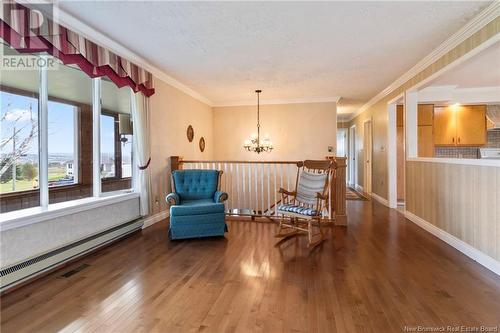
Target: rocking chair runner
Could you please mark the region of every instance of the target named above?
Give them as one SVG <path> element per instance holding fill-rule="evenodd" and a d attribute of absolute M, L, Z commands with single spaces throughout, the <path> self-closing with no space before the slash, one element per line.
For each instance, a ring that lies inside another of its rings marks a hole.
<path fill-rule="evenodd" d="M 282 196 L 282 202 L 277 208 L 277 213 L 281 215 L 278 232 L 275 237 L 285 238 L 298 235 L 301 232 L 306 232 L 308 236 L 308 247 L 316 246 L 324 240 L 324 236 L 321 227 L 321 220 L 323 209 L 328 209 L 328 186 L 333 177 L 335 177 L 336 165 L 334 161 L 328 160 L 321 160 L 317 161 L 309 160 L 297 164 L 298 168 L 297 173 L 295 190 L 293 192 L 280 188 L 279 192 Z M 314 225 L 318 228 L 319 232 L 313 233 Z M 291 229 L 291 231 L 283 233 L 283 229 Z"/>

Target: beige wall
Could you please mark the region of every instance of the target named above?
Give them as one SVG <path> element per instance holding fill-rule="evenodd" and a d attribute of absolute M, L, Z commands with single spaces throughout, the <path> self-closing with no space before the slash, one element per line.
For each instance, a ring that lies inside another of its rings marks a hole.
<path fill-rule="evenodd" d="M 499 168 L 475 166 L 467 166 L 434 162 L 406 161 L 406 209 L 410 212 L 476 248 L 499 261 L 500 232 L 500 214 L 498 210 L 499 203 L 498 188 Z M 492 37 L 500 33 L 500 18 L 497 18 L 387 96 L 354 119 L 351 123 L 356 125 L 358 147 L 362 146 L 363 132 L 363 122 L 368 118 L 373 118 L 373 192 L 384 198 L 388 198 L 388 186 L 387 151 L 382 151 L 381 146 L 387 147 L 387 103 L 405 91 L 464 55 Z M 362 160 L 358 158 L 358 169 L 362 176 Z M 484 212 L 489 209 L 489 213 Z"/>
<path fill-rule="evenodd" d="M 154 84 L 156 92 L 151 98 L 151 114 L 150 123 L 151 143 L 152 203 L 152 214 L 156 213 L 167 208 L 165 197 L 170 191 L 170 175 L 169 156 L 178 155 L 190 159 L 212 159 L 214 150 L 213 133 L 213 112 L 211 107 L 189 96 L 175 88 L 157 79 Z M 195 134 L 193 142 L 188 142 L 186 135 L 186 130 L 189 124 L 193 126 Z M 205 137 L 206 147 L 204 153 L 200 152 L 198 143 L 201 136 Z"/>
<path fill-rule="evenodd" d="M 261 134 L 269 134 L 275 148 L 271 154 L 263 153 L 259 155 L 243 150 L 243 143 L 252 133 L 256 133 L 256 106 L 218 107 L 214 108 L 214 141 L 215 145 L 214 158 L 220 160 L 288 160 L 321 159 L 328 155 L 328 146 L 336 147 L 336 103 L 283 104 L 277 105 L 261 105 Z"/>
<path fill-rule="evenodd" d="M 406 195 L 406 209 L 419 217 L 469 244 L 500 262 L 500 167 L 461 165 L 442 163 L 431 163 L 411 161 L 406 163 L 406 185 L 409 190 Z"/>

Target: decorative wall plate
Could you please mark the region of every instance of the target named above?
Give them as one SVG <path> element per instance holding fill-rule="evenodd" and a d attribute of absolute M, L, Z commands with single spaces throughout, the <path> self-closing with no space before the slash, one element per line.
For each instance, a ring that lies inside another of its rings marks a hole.
<path fill-rule="evenodd" d="M 205 148 L 205 141 L 204 137 L 201 137 L 199 141 L 199 147 L 201 152 L 204 152 Z"/>
<path fill-rule="evenodd" d="M 187 129 L 187 137 L 189 142 L 192 142 L 194 137 L 194 130 L 192 126 L 190 124 Z"/>

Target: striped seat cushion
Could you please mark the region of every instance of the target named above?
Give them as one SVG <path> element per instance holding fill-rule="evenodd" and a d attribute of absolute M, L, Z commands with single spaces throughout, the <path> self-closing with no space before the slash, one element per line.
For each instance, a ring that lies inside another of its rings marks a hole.
<path fill-rule="evenodd" d="M 315 216 L 319 215 L 319 212 L 315 209 L 305 207 L 297 206 L 299 205 L 284 204 L 280 204 L 282 205 L 278 205 L 278 212 L 290 212 L 302 215 L 309 216 Z"/>

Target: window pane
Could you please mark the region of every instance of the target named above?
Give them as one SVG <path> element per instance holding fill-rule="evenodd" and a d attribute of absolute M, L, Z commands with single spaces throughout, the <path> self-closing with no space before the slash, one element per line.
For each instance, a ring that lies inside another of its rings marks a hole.
<path fill-rule="evenodd" d="M 115 117 L 103 114 L 101 116 L 101 178 L 104 179 L 109 178 L 113 178 L 116 176 L 115 167 L 115 146 L 116 142 L 115 133 Z"/>
<path fill-rule="evenodd" d="M 59 62 L 59 67 L 48 71 L 48 157 L 49 167 L 48 171 L 49 185 L 49 203 L 55 203 L 79 199 L 92 196 L 92 184 L 93 180 L 92 173 L 92 148 L 93 144 L 92 133 L 92 79 L 76 67 L 64 65 Z"/>
<path fill-rule="evenodd" d="M 76 134 L 78 130 L 76 124 L 76 119 L 77 107 L 68 104 L 48 101 L 48 145 L 49 157 L 48 161 L 49 165 L 48 173 L 49 187 L 69 185 L 76 184 L 78 179 L 77 168 L 76 150 L 75 141 Z"/>
<path fill-rule="evenodd" d="M 127 87 L 119 88 L 112 82 L 106 79 L 101 79 L 101 98 L 102 102 L 101 119 L 101 170 L 102 192 L 107 192 L 119 190 L 130 189 L 131 187 L 132 167 L 132 144 L 133 140 L 132 127 L 130 116 L 130 88 Z"/>
<path fill-rule="evenodd" d="M 39 160 L 38 143 L 38 90 L 39 74 L 37 69 L 12 68 L 2 70 L 0 77 L 0 110 L 1 128 L 0 161 L 0 199 L 1 205 L 0 209 L 1 213 L 32 207 L 39 206 L 38 171 Z M 25 56 L 34 57 L 33 55 L 22 55 L 2 44 L 4 54 L 21 57 Z"/>
<path fill-rule="evenodd" d="M 133 136 L 131 135 L 123 135 L 124 138 L 127 139 L 126 143 L 122 145 L 121 149 L 122 155 L 122 178 L 127 178 L 132 177 L 132 140 Z"/>

